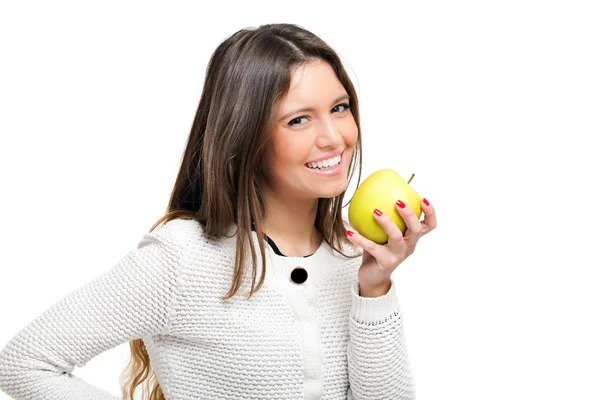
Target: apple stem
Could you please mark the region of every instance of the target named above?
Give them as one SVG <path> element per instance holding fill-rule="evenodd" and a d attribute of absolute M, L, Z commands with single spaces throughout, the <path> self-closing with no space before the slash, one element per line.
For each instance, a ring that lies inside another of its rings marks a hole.
<path fill-rule="evenodd" d="M 411 181 L 414 177 L 415 175 L 414 172 L 408 181 L 407 184 L 410 184 Z"/>

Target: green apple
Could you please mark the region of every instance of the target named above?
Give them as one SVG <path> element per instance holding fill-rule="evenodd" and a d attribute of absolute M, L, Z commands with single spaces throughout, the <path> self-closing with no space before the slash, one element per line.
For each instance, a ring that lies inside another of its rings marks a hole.
<path fill-rule="evenodd" d="M 376 208 L 389 217 L 400 229 L 403 235 L 406 231 L 407 227 L 404 221 L 396 209 L 396 201 L 400 200 L 413 210 L 419 220 L 422 214 L 420 195 L 394 170 L 386 168 L 376 171 L 365 179 L 356 190 L 350 202 L 348 212 L 349 223 L 355 230 L 368 239 L 379 244 L 386 244 L 389 237 L 375 219 L 374 212 Z"/>

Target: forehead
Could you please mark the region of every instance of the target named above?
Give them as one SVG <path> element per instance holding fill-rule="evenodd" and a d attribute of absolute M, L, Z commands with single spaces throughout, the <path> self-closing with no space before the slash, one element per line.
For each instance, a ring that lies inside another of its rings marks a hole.
<path fill-rule="evenodd" d="M 283 99 L 283 103 L 297 103 L 297 105 L 304 105 L 300 103 L 310 102 L 323 97 L 330 101 L 329 97 L 338 95 L 345 92 L 344 88 L 330 65 L 324 61 L 315 61 L 302 65 L 292 70 L 290 82 L 290 88 Z"/>

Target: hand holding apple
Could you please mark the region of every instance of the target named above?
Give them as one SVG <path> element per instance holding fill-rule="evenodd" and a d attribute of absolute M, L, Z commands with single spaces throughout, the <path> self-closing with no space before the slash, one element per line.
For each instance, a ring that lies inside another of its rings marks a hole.
<path fill-rule="evenodd" d="M 359 288 L 359 297 L 378 297 L 386 295 L 392 286 L 391 274 L 404 260 L 414 252 L 418 240 L 437 226 L 437 220 L 435 210 L 425 198 L 421 199 L 415 190 L 408 185 L 414 174 L 408 183 L 392 170 L 386 169 L 376 172 L 367 178 L 359 187 L 351 200 L 349 212 L 350 225 L 358 232 L 347 231 L 348 239 L 364 248 L 362 262 L 358 272 Z M 424 221 L 419 221 L 422 210 L 422 206 L 425 214 Z"/>
<path fill-rule="evenodd" d="M 364 180 L 356 190 L 349 204 L 348 216 L 351 227 L 368 239 L 380 244 L 385 244 L 388 240 L 388 235 L 376 221 L 373 216 L 374 208 L 379 210 L 390 217 L 404 235 L 407 228 L 406 223 L 396 211 L 395 206 L 396 201 L 400 200 L 412 209 L 419 220 L 422 214 L 421 205 L 421 198 L 414 188 L 409 185 L 411 178 L 408 183 L 394 170 L 386 168 L 376 171 Z"/>
<path fill-rule="evenodd" d="M 376 221 L 385 231 L 389 239 L 385 245 L 378 244 L 368 239 L 357 232 L 347 231 L 349 239 L 363 248 L 362 263 L 358 270 L 359 290 L 358 295 L 362 297 L 378 297 L 386 295 L 392 287 L 391 274 L 409 256 L 414 252 L 419 239 L 437 226 L 437 222 L 434 208 L 429 204 L 427 200 L 423 198 L 422 205 L 426 217 L 420 222 L 413 210 L 400 201 L 395 204 L 396 212 L 402 216 L 408 227 L 404 235 L 389 215 L 383 213 L 375 209 L 372 215 Z"/>

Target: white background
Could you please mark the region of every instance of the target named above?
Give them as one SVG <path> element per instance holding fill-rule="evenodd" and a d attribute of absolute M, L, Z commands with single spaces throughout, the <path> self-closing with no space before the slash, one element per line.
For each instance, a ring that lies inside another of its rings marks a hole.
<path fill-rule="evenodd" d="M 206 65 L 217 44 L 241 28 L 279 22 L 295 23 L 316 33 L 340 53 L 358 91 L 364 141 L 363 179 L 379 168 L 391 167 L 407 178 L 416 173 L 411 185 L 437 209 L 439 228 L 420 240 L 415 253 L 394 272 L 405 319 L 405 335 L 417 385 L 418 399 L 600 399 L 600 354 L 598 226 L 598 136 L 600 132 L 600 13 L 594 1 L 486 1 L 385 2 L 313 2 L 146 2 L 3 2 L 0 8 L 0 174 L 1 178 L 0 349 L 23 327 L 60 298 L 115 265 L 165 211 L 202 88 Z M 117 379 L 130 352 L 126 343 L 94 358 L 74 375 L 119 395 Z"/>

